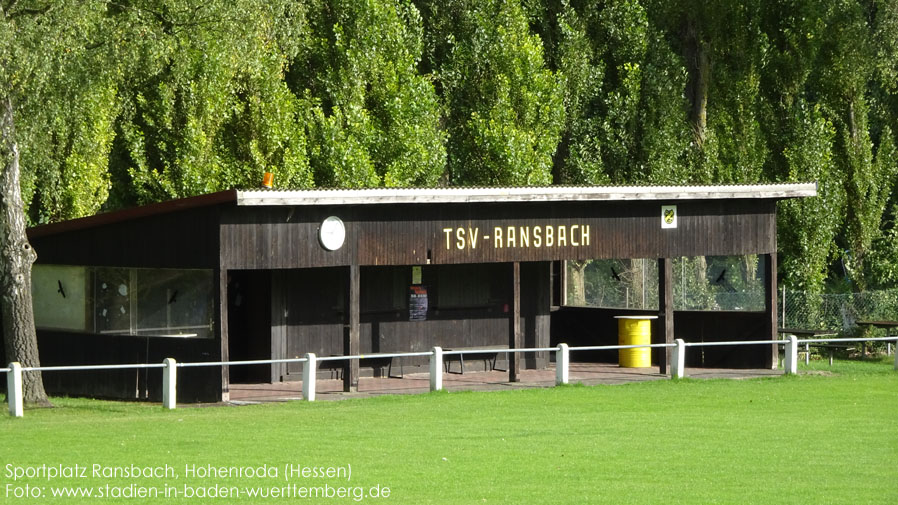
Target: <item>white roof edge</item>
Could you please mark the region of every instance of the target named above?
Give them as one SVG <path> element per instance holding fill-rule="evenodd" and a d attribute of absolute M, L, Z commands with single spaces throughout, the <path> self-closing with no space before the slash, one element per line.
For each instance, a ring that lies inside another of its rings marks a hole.
<path fill-rule="evenodd" d="M 575 187 L 565 186 L 531 187 L 425 188 L 324 189 L 306 190 L 259 190 L 237 191 L 237 206 L 323 205 L 397 204 L 420 203 L 489 203 L 558 201 L 691 200 L 742 199 L 778 199 L 817 196 L 817 183 L 787 183 L 780 184 L 693 186 L 595 186 Z"/>

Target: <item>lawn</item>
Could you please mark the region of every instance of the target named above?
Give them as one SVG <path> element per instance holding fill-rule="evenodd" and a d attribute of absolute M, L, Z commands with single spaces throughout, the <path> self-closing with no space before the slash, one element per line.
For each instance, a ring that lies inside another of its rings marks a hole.
<path fill-rule="evenodd" d="M 596 503 L 864 504 L 898 502 L 898 374 L 886 360 L 879 362 L 812 363 L 801 376 L 746 380 L 699 380 L 659 381 L 616 386 L 581 386 L 482 393 L 443 393 L 315 403 L 297 402 L 235 407 L 182 408 L 167 412 L 156 404 L 136 404 L 55 398 L 56 409 L 28 410 L 23 419 L 0 417 L 0 504 L 72 503 L 355 503 L 361 500 L 400 504 L 451 503 L 563 504 Z M 92 492 L 93 498 L 52 498 L 52 492 Z M 146 494 L 148 498 L 99 499 L 99 492 L 113 497 Z M 47 478 L 53 473 L 79 473 L 83 467 L 85 476 Z M 268 493 L 269 498 L 250 498 L 246 492 Z M 124 471 L 151 474 L 124 478 Z M 37 475 L 15 479 L 17 472 Z M 40 498 L 16 497 L 25 494 L 41 494 Z M 215 477 L 210 467 L 223 467 Z"/>

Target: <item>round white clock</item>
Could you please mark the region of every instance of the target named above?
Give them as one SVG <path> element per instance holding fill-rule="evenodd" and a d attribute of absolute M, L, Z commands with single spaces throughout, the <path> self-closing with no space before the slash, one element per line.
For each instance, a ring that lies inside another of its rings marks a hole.
<path fill-rule="evenodd" d="M 327 250 L 334 251 L 342 247 L 345 239 L 345 226 L 341 219 L 335 216 L 329 216 L 321 224 L 319 230 L 319 239 L 322 246 Z"/>

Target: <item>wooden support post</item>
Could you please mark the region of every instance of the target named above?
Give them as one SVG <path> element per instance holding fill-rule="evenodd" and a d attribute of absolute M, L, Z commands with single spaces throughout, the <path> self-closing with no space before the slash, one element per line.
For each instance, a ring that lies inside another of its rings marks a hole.
<path fill-rule="evenodd" d="M 764 332 L 763 339 L 778 340 L 777 292 L 778 288 L 777 279 L 777 256 L 775 251 L 774 253 L 764 255 L 765 261 L 765 309 L 768 315 L 765 319 L 766 325 Z M 778 345 L 771 345 L 769 353 L 765 354 L 765 361 L 764 366 L 771 369 L 776 369 L 778 362 Z"/>
<path fill-rule="evenodd" d="M 287 358 L 287 298 L 286 287 L 290 284 L 286 275 L 271 275 L 270 292 L 270 359 L 282 359 Z M 281 382 L 287 374 L 287 363 L 272 363 L 270 367 L 270 379 L 271 383 Z"/>
<path fill-rule="evenodd" d="M 220 349 L 220 359 L 223 363 L 229 361 L 229 339 L 228 316 L 228 271 L 225 269 L 218 269 L 218 275 L 219 281 L 216 289 L 217 305 L 216 315 L 219 325 Z M 221 400 L 225 402 L 229 401 L 229 366 L 221 366 Z"/>
<path fill-rule="evenodd" d="M 674 310 L 672 260 L 668 258 L 660 258 L 658 262 L 659 280 L 659 306 L 658 331 L 659 335 L 653 337 L 653 343 L 661 343 L 674 344 Z M 672 359 L 672 348 L 667 347 L 658 352 L 659 372 L 663 374 L 667 373 L 669 364 Z"/>
<path fill-rule="evenodd" d="M 358 355 L 360 352 L 360 268 L 358 264 L 354 264 L 349 266 L 349 320 L 348 337 L 344 347 L 344 355 Z M 354 392 L 358 391 L 359 378 L 359 360 L 355 359 L 349 361 L 344 364 L 343 382 L 343 388 L 344 392 Z"/>
<path fill-rule="evenodd" d="M 521 338 L 522 334 L 521 327 L 520 278 L 520 262 L 513 262 L 513 306 L 511 312 L 511 317 L 509 347 L 513 349 L 521 348 Z M 509 382 L 520 382 L 520 366 L 521 356 L 517 353 L 513 352 L 509 352 Z"/>

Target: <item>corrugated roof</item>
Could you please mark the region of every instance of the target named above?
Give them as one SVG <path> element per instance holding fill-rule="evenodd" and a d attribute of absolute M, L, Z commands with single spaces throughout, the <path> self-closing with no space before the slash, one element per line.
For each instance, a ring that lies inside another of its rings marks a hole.
<path fill-rule="evenodd" d="M 797 183 L 791 184 L 726 185 L 702 186 L 602 186 L 496 187 L 447 188 L 395 188 L 312 190 L 284 191 L 280 190 L 261 190 L 237 191 L 237 204 L 242 206 L 395 204 L 432 203 L 484 203 L 562 201 L 679 200 L 737 199 L 776 199 L 817 196 L 817 183 Z"/>

